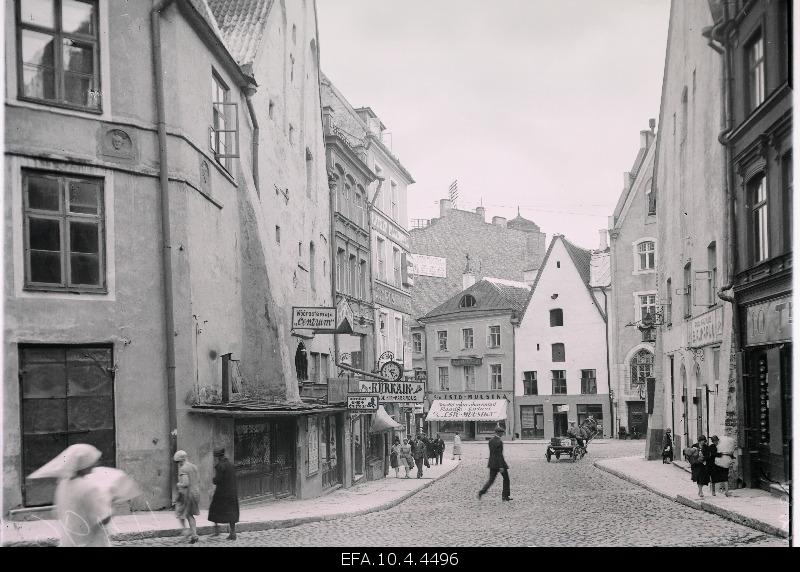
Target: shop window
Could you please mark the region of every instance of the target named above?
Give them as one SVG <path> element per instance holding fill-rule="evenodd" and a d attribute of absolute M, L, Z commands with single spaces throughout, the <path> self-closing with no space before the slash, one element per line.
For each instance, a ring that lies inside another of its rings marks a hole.
<path fill-rule="evenodd" d="M 19 38 L 17 60 L 20 98 L 58 106 L 93 112 L 101 112 L 98 17 L 97 2 L 90 0 L 19 0 L 17 25 Z"/>
<path fill-rule="evenodd" d="M 540 439 L 544 438 L 544 430 L 543 405 L 522 405 L 520 409 L 521 439 Z"/>
<path fill-rule="evenodd" d="M 524 395 L 538 395 L 538 390 L 537 371 L 524 371 L 523 374 L 523 383 Z"/>
<path fill-rule="evenodd" d="M 505 431 L 506 429 L 506 423 L 504 419 L 499 421 L 481 422 L 477 422 L 477 433 L 494 433 L 498 425 Z"/>
<path fill-rule="evenodd" d="M 555 343 L 551 345 L 552 359 L 553 362 L 565 362 L 565 345 L 562 343 Z"/>
<path fill-rule="evenodd" d="M 20 387 L 22 426 L 22 454 L 23 472 L 26 476 L 51 460 L 72 444 L 87 443 L 96 447 L 103 453 L 99 464 L 113 467 L 116 460 L 113 367 L 112 348 L 99 346 L 25 346 L 20 348 Z M 51 479 L 27 480 L 23 490 L 25 506 L 52 505 L 55 483 Z"/>
<path fill-rule="evenodd" d="M 603 409 L 601 404 L 577 404 L 577 422 L 579 426 L 590 416 L 594 418 L 598 425 L 599 436 L 602 436 L 603 414 Z"/>
<path fill-rule="evenodd" d="M 106 275 L 104 255 L 105 231 L 104 197 L 102 180 L 24 170 L 22 174 L 24 219 L 25 277 L 25 289 L 58 290 L 81 292 L 104 292 L 106 287 Z"/>
<path fill-rule="evenodd" d="M 567 394 L 566 370 L 552 370 L 552 393 L 555 395 L 563 394 Z"/>
<path fill-rule="evenodd" d="M 581 370 L 581 394 L 597 394 L 597 390 L 596 369 L 589 369 L 587 370 Z"/>
<path fill-rule="evenodd" d="M 464 422 L 460 421 L 441 421 L 438 425 L 438 433 L 458 433 L 463 435 L 465 433 L 464 428 Z"/>
<path fill-rule="evenodd" d="M 549 311 L 550 315 L 550 326 L 552 327 L 563 326 L 563 309 L 552 309 Z"/>

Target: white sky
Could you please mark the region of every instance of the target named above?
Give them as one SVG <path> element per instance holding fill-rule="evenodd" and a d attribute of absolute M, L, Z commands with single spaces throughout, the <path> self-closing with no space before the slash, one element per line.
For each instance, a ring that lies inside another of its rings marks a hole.
<path fill-rule="evenodd" d="M 318 0 L 321 67 L 354 107 L 370 106 L 390 131 L 392 149 L 416 180 L 408 192 L 409 218 L 438 217 L 438 199 L 447 197 L 449 183 L 458 178 L 459 208 L 472 210 L 482 199 L 488 216 L 515 217 L 519 204 L 522 216 L 537 222 L 549 238 L 557 231 L 583 247 L 597 248 L 597 230 L 605 227 L 622 189 L 623 173 L 631 167 L 639 147 L 639 130 L 648 129 L 648 118 L 658 118 L 670 0 L 353 0 Z"/>

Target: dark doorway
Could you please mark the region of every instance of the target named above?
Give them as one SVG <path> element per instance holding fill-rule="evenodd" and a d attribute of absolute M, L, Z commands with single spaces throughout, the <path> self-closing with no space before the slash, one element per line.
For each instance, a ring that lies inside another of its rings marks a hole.
<path fill-rule="evenodd" d="M 627 401 L 628 417 L 628 430 L 629 434 L 634 435 L 645 436 L 647 433 L 647 419 L 645 402 L 641 401 Z"/>
<path fill-rule="evenodd" d="M 115 467 L 115 441 L 114 394 L 112 348 L 99 346 L 29 346 L 20 348 L 20 387 L 22 428 L 22 458 L 24 475 L 28 475 L 55 457 L 70 445 L 81 443 L 91 444 L 102 452 L 100 465 Z M 56 484 L 55 479 L 26 480 L 23 489 L 24 506 L 42 506 L 52 504 Z"/>
<path fill-rule="evenodd" d="M 466 438 L 473 441 L 476 437 L 476 423 L 468 420 L 465 424 L 465 428 Z"/>
<path fill-rule="evenodd" d="M 558 409 L 562 405 L 553 405 L 553 415 L 554 437 L 563 437 L 567 435 L 568 425 L 568 412 L 559 412 Z"/>
<path fill-rule="evenodd" d="M 264 497 L 282 498 L 294 494 L 295 472 L 294 453 L 295 431 L 294 421 L 274 421 L 249 420 L 236 422 L 234 434 L 234 456 L 237 473 L 238 494 L 241 499 Z"/>

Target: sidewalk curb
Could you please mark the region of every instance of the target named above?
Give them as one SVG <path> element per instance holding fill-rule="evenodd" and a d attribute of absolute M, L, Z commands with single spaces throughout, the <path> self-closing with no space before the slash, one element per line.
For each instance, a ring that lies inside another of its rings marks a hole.
<path fill-rule="evenodd" d="M 710 500 L 696 500 L 681 494 L 672 495 L 656 489 L 651 485 L 615 469 L 601 465 L 602 461 L 595 461 L 593 464 L 596 468 L 632 483 L 658 495 L 697 510 L 702 510 L 759 531 L 783 538 L 789 538 L 789 532 L 761 521 L 744 516 L 726 508 Z M 682 467 L 677 467 L 682 470 Z"/>
<path fill-rule="evenodd" d="M 236 532 L 253 532 L 283 528 L 289 528 L 314 522 L 328 521 L 364 515 L 369 513 L 382 511 L 394 507 L 449 475 L 461 466 L 461 461 L 436 478 L 428 480 L 420 487 L 406 493 L 400 497 L 376 506 L 358 510 L 330 514 L 269 521 L 237 523 Z M 124 541 L 174 537 L 182 535 L 180 528 L 138 532 L 128 532 L 109 535 L 111 541 Z M 57 546 L 58 538 L 52 537 L 44 539 L 12 542 L 2 544 L 3 547 L 28 547 Z M 210 535 L 215 530 L 213 525 L 197 526 L 197 535 Z M 226 528 L 223 524 L 222 531 Z"/>

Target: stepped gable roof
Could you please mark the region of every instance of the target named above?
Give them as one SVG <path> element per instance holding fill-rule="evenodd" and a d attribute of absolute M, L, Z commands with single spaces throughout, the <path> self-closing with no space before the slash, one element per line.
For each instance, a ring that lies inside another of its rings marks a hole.
<path fill-rule="evenodd" d="M 524 307 L 523 314 L 530 306 L 530 301 L 535 291 L 541 277 L 546 268 L 552 251 L 555 245 L 557 240 L 561 240 L 563 243 L 586 288 L 589 295 L 601 315 L 605 320 L 605 314 L 592 293 L 592 288 L 590 284 L 591 276 L 591 265 L 592 255 L 591 251 L 578 247 L 566 239 L 564 235 L 556 234 L 552 239 L 530 292 L 528 299 Z"/>
<path fill-rule="evenodd" d="M 418 320 L 422 322 L 429 321 L 438 318 L 472 314 L 476 312 L 490 312 L 505 311 L 521 313 L 524 309 L 530 288 L 524 284 L 496 279 L 482 279 L 466 289 L 454 295 L 445 302 L 432 310 Z M 474 296 L 477 305 L 466 308 L 460 306 L 461 299 L 468 294 Z"/>
<path fill-rule="evenodd" d="M 207 0 L 209 5 L 228 47 L 238 64 L 244 66 L 253 63 L 260 47 L 268 15 L 274 0 Z M 205 0 L 191 0 L 195 2 L 201 1 L 205 4 Z"/>

